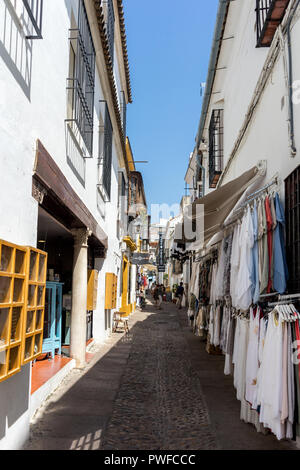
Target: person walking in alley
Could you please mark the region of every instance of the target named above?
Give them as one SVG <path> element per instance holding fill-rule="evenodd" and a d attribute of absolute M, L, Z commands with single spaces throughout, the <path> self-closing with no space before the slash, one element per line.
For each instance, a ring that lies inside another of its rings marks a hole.
<path fill-rule="evenodd" d="M 158 298 L 158 309 L 160 310 L 162 309 L 161 305 L 163 300 L 163 291 L 164 287 L 163 285 L 159 285 L 158 288 L 157 292 Z"/>
<path fill-rule="evenodd" d="M 178 309 L 181 309 L 182 307 L 182 301 L 184 293 L 184 291 L 183 282 L 181 282 L 179 286 L 178 285 L 176 293 L 177 301 L 177 305 Z"/>
<path fill-rule="evenodd" d="M 156 307 L 158 304 L 158 289 L 159 287 L 155 282 L 154 286 L 153 291 L 152 293 L 155 304 Z"/>

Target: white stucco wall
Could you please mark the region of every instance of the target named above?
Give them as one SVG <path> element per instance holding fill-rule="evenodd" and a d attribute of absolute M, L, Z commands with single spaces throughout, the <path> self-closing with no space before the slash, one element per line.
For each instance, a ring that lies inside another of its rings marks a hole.
<path fill-rule="evenodd" d="M 0 238 L 19 244 L 37 246 L 37 227 L 38 205 L 31 195 L 32 189 L 32 175 L 35 156 L 36 140 L 39 139 L 60 168 L 73 188 L 108 236 L 108 248 L 105 260 L 97 260 L 96 265 L 100 270 L 97 309 L 94 314 L 94 337 L 100 341 L 106 338 L 104 305 L 105 285 L 105 272 L 119 272 L 121 260 L 117 255 L 120 250 L 116 227 L 118 187 L 118 174 L 119 164 L 122 159 L 116 137 L 118 130 L 114 127 L 112 166 L 111 201 L 105 204 L 105 218 L 102 217 L 97 206 L 98 160 L 99 151 L 98 146 L 99 119 L 101 111 L 99 101 L 107 98 L 103 86 L 103 77 L 99 77 L 99 68 L 96 66 L 94 110 L 94 124 L 93 157 L 85 160 L 86 172 L 86 179 L 84 187 L 66 162 L 65 121 L 67 114 L 67 94 L 66 90 L 69 65 L 69 31 L 72 8 L 76 19 L 76 0 L 53 0 L 44 2 L 43 19 L 43 39 L 31 41 L 24 38 L 24 32 L 10 0 L 1 0 L 0 5 L 0 199 Z M 30 365 L 26 365 L 16 376 L 0 384 L 0 449 L 19 449 L 27 438 L 29 422 Z M 116 68 L 117 85 L 124 89 L 119 78 L 122 74 Z M 119 60 L 116 67 L 123 61 Z"/>
<path fill-rule="evenodd" d="M 212 110 L 220 107 L 224 109 L 224 168 L 227 163 L 243 123 L 260 75 L 270 48 L 256 48 L 255 7 L 251 0 L 243 2 L 234 2 L 230 4 L 224 37 L 234 36 L 234 38 L 223 42 L 217 68 L 226 66 L 226 70 L 217 71 L 213 92 L 221 91 L 212 95 L 205 127 L 208 129 Z M 288 104 L 282 56 L 280 53 L 278 58 L 240 146 L 222 183 L 226 183 L 257 164 L 259 160 L 267 160 L 267 172 L 265 178 L 259 182 L 259 188 L 268 182 L 278 173 L 282 182 L 300 163 L 300 151 L 295 158 L 291 158 L 290 154 L 288 134 Z M 292 30 L 292 40 L 294 80 L 298 80 L 300 76 L 300 61 L 297 52 L 300 35 L 300 24 L 297 18 Z M 299 148 L 300 140 L 299 124 L 300 120 L 300 105 L 294 106 L 296 147 Z M 208 174 L 208 158 L 205 152 L 205 160 Z M 207 176 L 206 185 L 206 192 L 210 191 Z M 283 185 L 280 184 L 281 196 L 284 196 Z M 207 129 L 203 135 L 208 139 Z"/>

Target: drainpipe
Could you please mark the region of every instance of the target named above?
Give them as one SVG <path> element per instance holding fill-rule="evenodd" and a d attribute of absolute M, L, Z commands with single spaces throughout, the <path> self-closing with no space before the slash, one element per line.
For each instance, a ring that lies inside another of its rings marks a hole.
<path fill-rule="evenodd" d="M 293 95 L 293 68 L 292 57 L 291 34 L 291 23 L 298 7 L 300 3 L 300 0 L 297 1 L 287 23 L 287 36 L 288 58 L 288 74 L 289 96 L 289 111 L 290 133 L 290 137 L 291 155 L 293 158 L 297 154 L 297 150 L 295 144 L 295 137 L 294 132 L 295 128 L 294 123 L 294 118 Z"/>

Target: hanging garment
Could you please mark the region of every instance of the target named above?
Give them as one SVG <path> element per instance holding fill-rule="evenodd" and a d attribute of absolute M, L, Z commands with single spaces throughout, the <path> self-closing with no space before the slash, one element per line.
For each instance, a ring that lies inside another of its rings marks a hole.
<path fill-rule="evenodd" d="M 240 333 L 241 329 L 240 326 L 241 322 L 240 321 L 240 317 L 236 318 L 236 323 L 234 339 L 233 351 L 232 362 L 234 366 L 233 379 L 233 383 L 236 390 L 237 388 L 238 378 L 237 369 L 239 357 L 239 353 Z"/>
<path fill-rule="evenodd" d="M 259 336 L 260 314 L 260 309 L 259 307 L 255 310 L 251 308 L 250 311 L 249 334 L 249 341 L 247 353 L 246 368 L 246 387 L 245 398 L 252 406 L 254 403 L 254 409 L 256 409 L 255 402 L 256 391 L 257 385 L 257 378 L 259 366 L 258 358 L 259 344 Z"/>
<path fill-rule="evenodd" d="M 233 235 L 232 247 L 231 262 L 230 286 L 230 293 L 233 307 L 237 306 L 236 298 L 238 273 L 240 264 L 240 233 L 241 225 L 238 223 L 235 227 Z"/>
<path fill-rule="evenodd" d="M 228 375 L 232 374 L 232 351 L 229 345 L 231 331 L 233 327 L 233 324 L 234 320 L 232 317 L 231 313 L 231 309 L 229 309 L 229 317 L 227 325 L 226 338 L 225 352 L 225 356 L 224 375 Z"/>
<path fill-rule="evenodd" d="M 257 206 L 258 226 L 258 240 L 259 260 L 259 283 L 261 284 L 262 277 L 263 257 L 263 239 L 264 231 L 263 220 L 262 207 L 262 203 L 260 199 L 259 198 Z"/>
<path fill-rule="evenodd" d="M 257 205 L 255 200 L 252 214 L 253 232 L 253 237 L 254 239 L 252 252 L 253 260 L 251 277 L 252 289 L 252 293 L 253 303 L 255 306 L 258 302 L 260 294 L 259 273 L 259 266 L 258 243 L 258 224 Z"/>
<path fill-rule="evenodd" d="M 230 318 L 231 311 L 229 307 L 225 306 L 223 309 L 222 321 L 221 326 L 220 343 L 220 347 L 225 355 L 226 352 L 226 348 L 228 329 L 228 325 Z"/>
<path fill-rule="evenodd" d="M 272 230 L 273 248 L 273 252 L 274 250 L 274 232 L 276 228 L 277 224 L 276 211 L 275 207 L 275 203 L 274 196 L 269 197 L 270 201 L 271 211 L 273 224 L 272 225 Z M 272 256 L 271 275 L 273 282 L 274 284 L 274 256 Z"/>
<path fill-rule="evenodd" d="M 288 420 L 292 434 L 292 438 L 296 438 L 296 434 L 294 430 L 294 422 L 295 400 L 295 391 L 294 370 L 292 360 L 289 359 L 289 355 L 291 354 L 292 348 L 292 336 L 291 325 L 289 322 L 287 326 L 288 336 L 287 344 L 288 358 L 288 401 Z"/>
<path fill-rule="evenodd" d="M 261 251 L 259 254 L 261 257 L 260 261 L 261 265 L 261 277 L 260 290 L 260 294 L 263 294 L 267 290 L 269 278 L 269 266 L 268 243 L 268 234 L 267 221 L 264 200 L 261 204 L 262 223 L 263 235 L 261 241 Z"/>
<path fill-rule="evenodd" d="M 287 368 L 288 352 L 287 347 L 288 349 L 288 339 L 287 324 L 285 321 L 283 324 L 283 344 L 282 367 L 282 396 L 281 419 L 283 423 L 288 417 L 288 372 Z"/>
<path fill-rule="evenodd" d="M 259 370 L 258 379 L 258 403 L 260 406 L 260 422 L 266 427 L 270 428 L 279 440 L 286 436 L 286 432 L 285 427 L 281 421 L 282 389 L 282 372 L 283 366 L 282 362 L 283 344 L 283 333 L 282 322 L 280 318 L 276 319 L 276 314 L 272 312 L 269 316 L 268 324 L 263 353 L 263 357 L 261 366 Z"/>
<path fill-rule="evenodd" d="M 221 306 L 219 305 L 216 306 L 214 317 L 214 328 L 213 345 L 216 347 L 220 345 L 220 341 L 221 325 Z"/>
<path fill-rule="evenodd" d="M 194 289 L 196 273 L 198 263 L 194 262 L 192 266 L 192 275 L 191 273 L 190 283 L 189 287 L 191 295 L 192 294 L 194 294 Z"/>
<path fill-rule="evenodd" d="M 216 300 L 222 300 L 224 296 L 224 281 L 225 261 L 225 253 L 224 249 L 225 241 L 223 238 L 221 245 L 219 253 L 218 268 L 215 281 L 215 292 Z"/>
<path fill-rule="evenodd" d="M 215 305 L 216 303 L 216 292 L 215 288 L 216 284 L 216 278 L 218 266 L 216 262 L 213 264 L 212 271 L 212 276 L 210 294 L 210 303 L 211 305 Z"/>
<path fill-rule="evenodd" d="M 209 316 L 209 340 L 211 344 L 213 344 L 214 332 L 214 323 L 215 311 L 215 307 L 213 304 L 211 307 L 210 305 Z"/>
<path fill-rule="evenodd" d="M 237 399 L 241 401 L 245 395 L 245 387 L 246 365 L 247 354 L 249 335 L 249 320 L 242 318 L 238 318 L 239 326 L 239 334 L 236 354 L 235 363 L 235 372 L 234 370 L 235 377 L 235 385 L 236 387 Z"/>
<path fill-rule="evenodd" d="M 224 243 L 224 254 L 225 258 L 224 267 L 223 291 L 225 296 L 229 296 L 230 294 L 230 283 L 231 261 L 232 245 L 233 237 L 233 232 L 225 238 Z"/>
<path fill-rule="evenodd" d="M 253 226 L 250 208 L 249 206 L 243 219 L 240 232 L 240 238 L 239 242 L 241 247 L 240 254 L 240 258 L 238 274 L 237 278 L 234 280 L 237 287 L 236 304 L 238 308 L 245 311 L 248 310 L 252 302 L 252 286 L 251 277 L 253 269 L 253 259 L 252 250 L 254 242 Z"/>
<path fill-rule="evenodd" d="M 296 321 L 290 325 L 291 327 L 291 331 L 293 350 L 293 370 L 294 382 L 295 386 L 294 389 L 295 393 L 294 398 L 295 402 L 294 415 L 294 435 L 300 436 L 299 422 L 300 420 L 300 390 L 299 369 L 300 349 L 300 345 L 297 340 L 296 327 Z"/>
<path fill-rule="evenodd" d="M 275 198 L 276 217 L 277 221 L 277 225 L 274 232 L 274 239 L 273 262 L 273 268 L 274 272 L 273 285 L 275 290 L 281 294 L 285 292 L 286 288 L 286 284 L 289 277 L 287 264 L 286 260 L 284 238 L 284 233 L 285 221 L 284 212 L 279 199 L 278 193 L 276 193 Z"/>
<path fill-rule="evenodd" d="M 267 235 L 268 255 L 268 259 L 269 263 L 268 268 L 268 278 L 267 293 L 270 293 L 272 288 L 273 281 L 272 274 L 272 267 L 273 261 L 272 257 L 273 251 L 273 222 L 271 210 L 270 201 L 268 196 L 266 196 L 265 201 L 265 207 L 267 226 Z"/>

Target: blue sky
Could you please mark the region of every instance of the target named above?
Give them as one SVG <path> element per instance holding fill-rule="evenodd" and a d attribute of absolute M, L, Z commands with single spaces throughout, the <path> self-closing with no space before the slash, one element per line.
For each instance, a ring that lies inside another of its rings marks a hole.
<path fill-rule="evenodd" d="M 152 205 L 165 203 L 171 205 L 179 203 L 185 192 L 184 178 L 187 167 L 189 155 L 193 150 L 200 116 L 202 100 L 200 94 L 201 83 L 206 81 L 207 71 L 218 4 L 218 0 L 141 0 L 123 0 L 124 8 L 133 102 L 128 107 L 127 130 L 135 160 L 148 160 L 149 164 L 136 164 L 137 170 L 143 173 L 144 182 L 149 213 Z"/>

